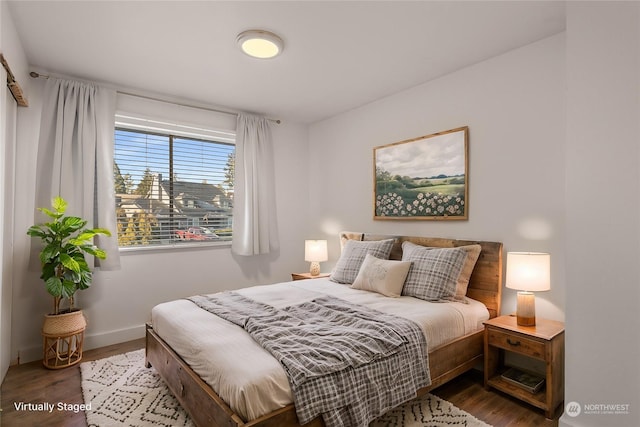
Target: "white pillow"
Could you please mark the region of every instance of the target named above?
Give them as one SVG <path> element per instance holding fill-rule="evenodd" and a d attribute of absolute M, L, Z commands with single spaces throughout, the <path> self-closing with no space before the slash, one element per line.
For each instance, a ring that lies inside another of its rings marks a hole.
<path fill-rule="evenodd" d="M 389 297 L 398 297 L 401 295 L 403 286 L 412 262 L 385 260 L 379 259 L 367 253 L 356 278 L 350 287 L 367 291 L 376 292 Z"/>

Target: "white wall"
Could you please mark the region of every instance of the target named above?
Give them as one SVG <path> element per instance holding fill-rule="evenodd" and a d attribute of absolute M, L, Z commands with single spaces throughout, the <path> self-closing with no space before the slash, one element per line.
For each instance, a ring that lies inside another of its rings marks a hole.
<path fill-rule="evenodd" d="M 150 310 L 157 303 L 196 294 L 290 280 L 290 273 L 307 269 L 303 254 L 308 208 L 300 199 L 307 191 L 307 182 L 299 178 L 306 175 L 308 153 L 306 126 L 286 122 L 272 127 L 276 174 L 278 221 L 281 245 L 279 252 L 265 256 L 239 257 L 232 255 L 229 247 L 183 250 L 163 250 L 139 252 L 122 252 L 121 257 L 121 271 L 95 271 L 92 288 L 77 294 L 78 305 L 85 311 L 88 323 L 85 339 L 85 348 L 94 348 L 144 336 L 144 323 L 150 320 Z M 29 240 L 25 233 L 33 221 L 35 177 L 35 164 L 43 82 L 39 80 L 33 83 L 29 109 L 21 112 L 19 119 L 19 146 L 17 163 L 21 166 L 17 173 L 16 210 L 25 214 L 15 218 L 16 245 L 15 250 L 15 275 L 13 300 L 12 357 L 16 358 L 19 352 L 22 362 L 42 358 L 40 330 L 43 315 L 51 311 L 51 298 L 46 292 L 37 272 L 27 270 Z"/>
<path fill-rule="evenodd" d="M 10 337 L 11 327 L 10 323 L 11 307 L 11 287 L 5 283 L 4 278 L 0 274 L 0 384 L 3 380 L 9 365 L 10 353 Z M 6 126 L 7 116 L 5 103 L 7 90 L 6 85 L 1 85 L 0 90 L 0 139 L 3 147 L 6 143 L 6 136 L 3 131 Z M 4 188 L 5 182 L 3 173 L 6 162 L 4 153 L 1 153 L 0 162 L 0 188 Z M 3 27 L 4 6 L 0 3 L 0 29 Z M 5 257 L 4 248 L 0 246 L 0 266 L 4 263 Z M 4 69 L 0 69 L 0 82 L 6 81 L 6 73 Z M 4 197 L 0 197 L 0 212 L 4 211 L 5 204 Z M 4 241 L 4 227 L 0 227 L 0 241 Z M 2 47 L 2 32 L 0 31 L 0 51 Z M 4 225 L 4 217 L 0 223 Z"/>
<path fill-rule="evenodd" d="M 638 306 L 640 302 L 640 100 L 640 4 L 611 2 L 581 3 L 568 2 L 567 11 L 567 95 L 566 192 L 567 308 L 566 331 L 567 337 L 565 401 L 579 404 L 582 412 L 562 415 L 561 425 L 584 426 L 640 426 L 640 351 Z M 605 415 L 596 405 L 627 405 L 628 413 Z"/>
<path fill-rule="evenodd" d="M 311 126 L 310 131 L 310 221 L 316 233 L 331 240 L 330 256 L 333 263 L 338 255 L 337 231 L 346 230 L 500 241 L 504 243 L 506 251 L 544 251 L 552 254 L 552 291 L 537 294 L 538 316 L 564 320 L 565 291 L 564 252 L 564 137 L 565 37 L 560 34 L 475 65 Z M 373 147 L 454 128 L 469 125 L 469 221 L 373 221 Z M 515 311 L 515 292 L 504 288 L 502 313 Z"/>
<path fill-rule="evenodd" d="M 16 119 L 18 107 L 7 86 L 3 83 L 0 87 L 0 218 L 0 263 L 2 270 L 0 277 L 0 381 L 4 378 L 11 359 L 10 345 L 11 341 L 13 276 L 13 231 L 12 222 L 14 215 L 13 207 L 14 187 L 14 175 L 15 165 L 14 158 L 16 146 Z M 28 94 L 27 62 L 15 28 L 6 2 L 0 2 L 0 49 L 8 63 L 16 80 L 20 85 L 24 93 Z M 3 68 L 0 68 L 0 82 L 6 82 L 6 74 Z"/>

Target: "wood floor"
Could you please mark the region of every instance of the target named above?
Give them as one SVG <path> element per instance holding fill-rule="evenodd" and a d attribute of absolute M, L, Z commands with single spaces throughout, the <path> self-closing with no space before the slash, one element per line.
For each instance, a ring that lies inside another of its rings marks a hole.
<path fill-rule="evenodd" d="M 448 401 L 479 419 L 495 427 L 539 427 L 558 427 L 558 419 L 562 412 L 560 409 L 554 420 L 547 419 L 543 411 L 495 390 L 487 391 L 483 385 L 483 375 L 481 371 L 472 370 L 430 392 L 441 398 Z"/>
<path fill-rule="evenodd" d="M 32 403 L 48 402 L 53 403 L 62 402 L 70 404 L 83 404 L 80 382 L 80 370 L 78 366 L 60 370 L 49 370 L 44 368 L 39 361 L 16 366 L 10 368 L 0 390 L 1 399 L 0 426 L 5 427 L 86 427 L 86 420 L 83 412 L 74 413 L 55 410 L 51 413 L 23 411 L 16 411 L 14 405 L 19 402 Z M 482 374 L 477 371 L 471 371 L 431 392 L 495 427 L 536 426 L 557 427 L 559 420 L 547 420 L 543 412 L 498 392 L 485 390 L 482 384 Z M 144 338 L 133 341 L 84 352 L 83 361 L 94 360 L 138 349 L 144 347 Z"/>
<path fill-rule="evenodd" d="M 59 402 L 71 404 L 79 404 L 83 403 L 79 365 L 59 370 L 50 370 L 43 367 L 41 360 L 17 366 L 10 367 L 0 390 L 1 398 L 0 427 L 39 427 L 43 426 L 58 427 L 86 427 L 87 423 L 83 412 L 54 411 L 50 413 L 43 412 L 15 411 L 14 403 L 22 402 L 29 403 L 38 403 L 47 402 L 55 404 Z M 99 359 L 142 348 L 146 345 L 144 338 L 84 352 L 82 361 L 87 361 Z"/>

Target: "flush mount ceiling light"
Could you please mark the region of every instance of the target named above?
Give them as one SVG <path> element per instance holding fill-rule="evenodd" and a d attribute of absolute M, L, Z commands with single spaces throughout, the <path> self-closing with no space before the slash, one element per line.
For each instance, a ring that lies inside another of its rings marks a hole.
<path fill-rule="evenodd" d="M 282 39 L 275 34 L 264 30 L 248 30 L 239 34 L 237 38 L 237 42 L 245 54 L 255 58 L 265 59 L 272 58 L 280 54 L 284 47 Z"/>

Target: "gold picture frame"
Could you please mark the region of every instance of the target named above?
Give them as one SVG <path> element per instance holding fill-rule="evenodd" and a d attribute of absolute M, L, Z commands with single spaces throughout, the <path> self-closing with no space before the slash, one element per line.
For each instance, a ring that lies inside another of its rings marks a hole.
<path fill-rule="evenodd" d="M 468 220 L 468 128 L 466 126 L 373 148 L 374 182 L 373 206 L 375 220 Z"/>

